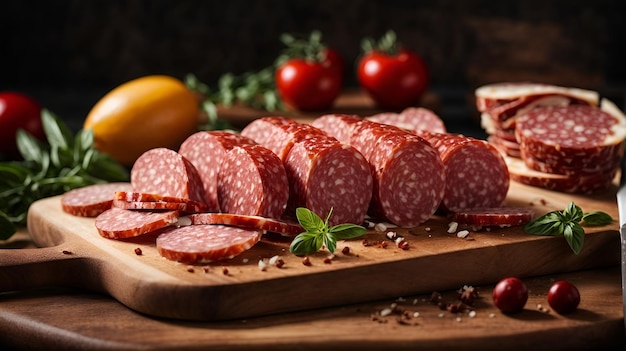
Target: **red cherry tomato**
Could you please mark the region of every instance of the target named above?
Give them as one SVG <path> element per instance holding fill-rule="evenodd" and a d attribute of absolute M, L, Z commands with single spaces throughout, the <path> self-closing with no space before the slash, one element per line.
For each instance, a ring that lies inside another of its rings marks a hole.
<path fill-rule="evenodd" d="M 550 288 L 548 294 L 548 302 L 552 309 L 560 314 L 564 314 L 572 312 L 577 309 L 580 302 L 580 294 L 577 288 L 572 283 L 562 280 L 554 283 Z"/>
<path fill-rule="evenodd" d="M 528 290 L 524 282 L 515 277 L 507 277 L 498 282 L 493 291 L 493 299 L 495 306 L 504 313 L 516 313 L 522 311 L 528 299 Z"/>
<path fill-rule="evenodd" d="M 288 60 L 278 67 L 275 79 L 278 92 L 283 102 L 290 107 L 301 110 L 324 110 L 330 108 L 340 92 L 342 84 L 342 67 L 337 65 L 342 61 L 333 61 L 325 60 L 318 62 L 301 58 L 296 58 Z"/>
<path fill-rule="evenodd" d="M 399 109 L 415 105 L 426 90 L 428 85 L 428 74 L 426 66 L 421 57 L 413 52 L 405 49 L 392 56 L 379 51 L 372 51 L 364 55 L 358 62 L 357 75 L 359 83 L 379 106 L 392 109 Z"/>
<path fill-rule="evenodd" d="M 0 92 L 0 154 L 13 158 L 19 157 L 19 154 L 16 143 L 16 133 L 18 129 L 23 129 L 41 140 L 45 140 L 45 136 L 42 125 L 41 118 L 41 107 L 39 103 L 32 98 L 21 93 L 5 91 L 7 92 Z"/>

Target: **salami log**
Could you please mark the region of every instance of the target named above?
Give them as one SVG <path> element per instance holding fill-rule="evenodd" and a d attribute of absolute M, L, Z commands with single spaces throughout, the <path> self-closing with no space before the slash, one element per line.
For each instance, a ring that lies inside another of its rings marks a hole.
<path fill-rule="evenodd" d="M 497 149 L 486 141 L 454 134 L 424 133 L 422 134 L 438 152 L 445 169 L 446 189 L 440 207 L 443 212 L 464 210 L 469 208 L 486 207 L 496 207 L 502 205 L 508 192 L 509 186 L 509 174 L 506 163 L 501 154 Z"/>
<path fill-rule="evenodd" d="M 272 151 L 260 145 L 240 145 L 234 147 L 226 153 L 217 181 L 218 196 L 221 212 L 249 215 L 256 215 L 271 218 L 281 218 L 286 208 L 289 194 L 289 185 L 286 172 L 282 162 Z"/>
<path fill-rule="evenodd" d="M 220 225 L 192 225 L 175 228 L 173 227 L 167 229 L 156 238 L 156 246 L 160 255 L 170 260 L 180 262 L 186 264 L 196 264 L 207 263 L 221 260 L 230 259 L 254 246 L 261 239 L 263 232 L 260 230 L 246 229 L 237 227 Z"/>
<path fill-rule="evenodd" d="M 512 226 L 523 225 L 531 221 L 534 215 L 534 211 L 528 208 L 500 207 L 494 208 L 480 208 L 468 209 L 453 213 L 452 220 L 463 226 L 470 227 L 477 229 L 485 227 L 508 227 Z"/>
<path fill-rule="evenodd" d="M 95 225 L 101 236 L 112 239 L 121 239 L 134 237 L 152 232 L 174 224 L 178 221 L 179 216 L 177 211 L 155 212 L 133 211 L 113 207 L 97 216 L 95 221 Z"/>
<path fill-rule="evenodd" d="M 193 164 L 183 156 L 172 150 L 164 148 L 156 148 L 148 151 L 141 155 L 135 162 L 131 170 L 130 177 L 133 191 L 143 193 L 154 193 L 162 195 L 187 199 L 199 202 L 204 202 L 206 198 L 201 178 Z"/>
<path fill-rule="evenodd" d="M 373 217 L 383 219 L 403 227 L 411 227 L 416 226 L 428 220 L 440 204 L 445 192 L 445 174 L 443 164 L 436 151 L 425 139 L 396 127 L 365 120 L 361 120 L 353 124 L 351 130 L 351 144 L 362 153 L 369 163 L 373 174 L 373 192 L 368 213 Z"/>
<path fill-rule="evenodd" d="M 61 200 L 62 210 L 72 215 L 86 217 L 95 217 L 107 210 L 111 208 L 116 190 L 117 191 L 132 189 L 130 183 L 106 183 L 87 186 L 71 190 L 62 195 Z"/>
<path fill-rule="evenodd" d="M 367 119 L 376 122 L 395 126 L 410 131 L 418 133 L 422 131 L 437 133 L 446 133 L 446 128 L 442 119 L 436 114 L 432 110 L 420 107 L 409 107 L 398 113 L 381 113 L 371 116 L 365 118 Z"/>
<path fill-rule="evenodd" d="M 253 140 L 274 152 L 281 160 L 285 159 L 291 148 L 296 141 L 324 134 L 323 131 L 308 124 L 300 123 L 292 119 L 281 117 L 265 117 L 255 120 L 249 124 L 242 130 L 241 134 Z"/>
<path fill-rule="evenodd" d="M 324 134 L 296 141 L 284 161 L 285 168 L 289 182 L 289 191 L 288 214 L 294 216 L 297 207 L 306 207 L 324 219 L 332 209 L 332 215 L 329 221 L 331 225 L 343 223 L 361 224 L 365 217 L 372 195 L 373 182 L 369 164 L 358 150 L 352 147 Z"/>
<path fill-rule="evenodd" d="M 224 213 L 200 213 L 189 215 L 189 224 L 194 225 L 209 225 L 214 224 L 229 225 L 233 226 L 266 231 L 280 234 L 284 236 L 293 237 L 304 231 L 303 230 L 302 226 L 296 222 L 288 220 L 281 220 L 257 216 L 252 216 Z"/>
<path fill-rule="evenodd" d="M 220 212 L 217 190 L 217 178 L 221 165 L 222 161 L 226 155 L 226 152 L 235 146 L 244 144 L 251 145 L 256 143 L 252 140 L 239 134 L 227 131 L 201 131 L 190 136 L 184 141 L 179 150 L 179 153 L 190 161 L 197 169 L 201 179 L 206 197 L 204 201 L 207 204 L 210 211 L 216 212 Z"/>

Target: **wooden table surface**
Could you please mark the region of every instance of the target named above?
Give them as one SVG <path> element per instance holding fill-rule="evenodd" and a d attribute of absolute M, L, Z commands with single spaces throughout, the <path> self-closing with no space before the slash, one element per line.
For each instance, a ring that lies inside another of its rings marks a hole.
<path fill-rule="evenodd" d="M 64 349 L 119 350 L 125 349 L 182 350 L 261 350 L 318 350 L 341 349 L 378 350 L 403 349 L 421 350 L 436 349 L 493 350 L 510 349 L 567 350 L 626 348 L 620 267 L 614 265 L 590 270 L 525 278 L 530 294 L 525 310 L 516 315 L 504 315 L 496 309 L 491 300 L 492 285 L 478 286 L 479 296 L 472 309 L 476 315 L 471 315 L 466 311 L 455 313 L 441 309 L 430 301 L 431 295 L 402 296 L 392 299 L 259 317 L 216 322 L 192 322 L 149 317 L 131 310 L 107 295 L 76 289 L 53 287 L 24 291 L 0 293 L 0 349 Z M 561 315 L 549 310 L 546 296 L 549 286 L 558 279 L 568 279 L 579 288 L 582 299 L 578 310 L 571 314 Z M 366 114 L 375 111 L 361 95 L 347 95 L 339 103 L 339 112 Z M 0 249 L 20 249 L 34 247 L 27 232 L 23 230 L 7 242 L 0 243 Z M 254 111 L 240 110 L 236 114 L 239 124 L 256 117 Z M 394 306 L 412 318 L 406 319 L 395 313 L 381 317 L 381 312 Z M 443 302 L 457 301 L 457 291 L 441 291 Z M 439 102 L 436 96 L 427 96 L 424 105 L 436 109 Z M 263 303 L 263 296 L 259 296 L 259 303 Z M 407 280 L 420 278 L 407 276 Z"/>
<path fill-rule="evenodd" d="M 626 346 L 621 293 L 620 266 L 610 267 L 524 279 L 530 290 L 528 303 L 520 314 L 504 315 L 493 305 L 491 297 L 492 285 L 478 286 L 479 296 L 474 305 L 475 317 L 466 312 L 454 313 L 444 310 L 432 303 L 430 295 L 400 296 L 394 299 L 255 318 L 216 322 L 189 322 L 148 317 L 132 311 L 108 296 L 87 291 L 64 288 L 49 288 L 0 294 L 0 349 L 78 349 L 101 350 L 143 349 L 162 350 L 207 349 L 216 350 L 315 350 L 350 349 L 373 350 L 408 349 L 416 350 L 441 349 L 484 350 L 519 349 L 552 350 L 606 349 Z M 568 315 L 560 315 L 549 309 L 546 296 L 550 284 L 559 279 L 567 279 L 576 285 L 581 293 L 581 303 L 578 310 Z M 32 248 L 27 233 L 22 230 L 1 248 Z M 393 307 L 393 303 L 412 317 L 405 324 L 397 313 L 381 316 L 383 310 Z M 442 302 L 457 301 L 457 291 L 442 291 Z M 263 303 L 263 297 L 259 295 L 259 303 Z"/>

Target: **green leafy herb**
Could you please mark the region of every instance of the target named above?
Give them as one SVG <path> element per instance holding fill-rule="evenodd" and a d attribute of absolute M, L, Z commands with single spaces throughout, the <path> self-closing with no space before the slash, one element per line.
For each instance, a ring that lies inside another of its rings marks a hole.
<path fill-rule="evenodd" d="M 24 130 L 18 130 L 16 137 L 17 146 L 23 160 L 0 162 L 0 239 L 6 240 L 16 232 L 16 226 L 25 226 L 28 208 L 34 202 L 40 199 L 61 194 L 69 190 L 88 185 L 113 181 L 127 181 L 129 177 L 128 170 L 108 155 L 100 152 L 93 147 L 94 136 L 92 130 L 81 130 L 74 136 L 70 130 L 59 118 L 44 108 L 41 118 L 47 142 L 42 142 Z"/>
<path fill-rule="evenodd" d="M 564 236 L 568 244 L 574 253 L 578 254 L 581 250 L 583 246 L 585 233 L 583 226 L 598 226 L 607 225 L 613 222 L 612 216 L 604 212 L 598 211 L 587 213 L 583 213 L 582 209 L 571 201 L 563 211 L 552 211 L 526 224 L 523 231 L 532 234 L 550 236 Z"/>
<path fill-rule="evenodd" d="M 328 251 L 332 253 L 336 250 L 337 240 L 342 240 L 354 238 L 362 235 L 367 231 L 364 227 L 353 224 L 341 224 L 329 227 L 328 223 L 332 213 L 332 207 L 324 221 L 315 213 L 305 208 L 300 207 L 296 209 L 296 215 L 299 222 L 305 230 L 304 232 L 295 237 L 290 246 L 290 250 L 293 254 L 302 255 L 313 253 L 321 249 L 322 245 L 325 246 Z"/>

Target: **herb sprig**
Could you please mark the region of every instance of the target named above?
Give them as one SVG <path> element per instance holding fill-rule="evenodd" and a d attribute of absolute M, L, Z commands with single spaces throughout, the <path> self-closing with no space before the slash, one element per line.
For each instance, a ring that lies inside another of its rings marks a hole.
<path fill-rule="evenodd" d="M 598 211 L 583 213 L 582 209 L 573 202 L 570 202 L 566 208 L 562 211 L 553 211 L 535 219 L 525 225 L 524 228 L 525 233 L 548 236 L 564 236 L 568 244 L 574 253 L 577 254 L 582 250 L 585 234 L 583 226 L 598 226 L 607 225 L 613 222 L 613 218 L 608 214 L 602 211 Z"/>
<path fill-rule="evenodd" d="M 364 227 L 354 224 L 341 224 L 330 227 L 328 223 L 332 213 L 332 207 L 324 221 L 315 213 L 305 208 L 301 207 L 296 209 L 296 214 L 298 221 L 305 230 L 294 238 L 290 246 L 290 251 L 296 255 L 303 255 L 316 252 L 321 249 L 323 245 L 329 252 L 334 253 L 337 245 L 337 240 L 342 240 L 354 238 L 365 234 L 366 230 Z"/>
<path fill-rule="evenodd" d="M 58 195 L 72 189 L 98 183 L 117 181 L 127 181 L 129 177 L 128 170 L 108 155 L 98 151 L 93 147 L 94 136 L 92 130 L 81 130 L 74 135 L 66 125 L 55 115 L 43 108 L 41 119 L 47 142 L 42 142 L 24 130 L 18 130 L 16 137 L 16 144 L 24 160 L 0 162 L 0 240 L 5 240 L 11 237 L 16 231 L 17 226 L 25 226 L 28 209 L 32 203 L 43 198 Z"/>

